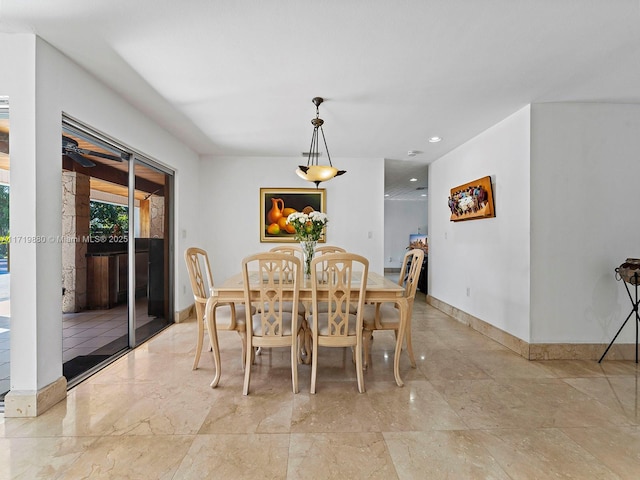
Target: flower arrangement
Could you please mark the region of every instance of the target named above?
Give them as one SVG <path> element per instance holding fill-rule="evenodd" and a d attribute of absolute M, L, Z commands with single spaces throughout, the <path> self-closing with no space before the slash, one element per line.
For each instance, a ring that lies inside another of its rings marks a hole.
<path fill-rule="evenodd" d="M 318 241 L 322 235 L 324 227 L 328 222 L 327 214 L 315 211 L 309 213 L 296 212 L 288 215 L 286 223 L 293 226 L 295 230 L 295 238 L 300 241 Z"/>

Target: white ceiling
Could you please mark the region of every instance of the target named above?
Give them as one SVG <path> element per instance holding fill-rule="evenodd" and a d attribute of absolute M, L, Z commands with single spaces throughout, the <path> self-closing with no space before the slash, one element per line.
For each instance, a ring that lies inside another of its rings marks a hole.
<path fill-rule="evenodd" d="M 426 165 L 529 103 L 560 101 L 607 101 L 640 103 L 640 0 L 270 0 L 0 0 L 0 32 L 34 32 L 83 66 L 202 155 L 298 156 L 309 147 L 315 106 L 310 101 L 315 95 L 326 98 L 320 109 L 331 154 L 335 165 L 348 170 L 350 158 L 385 158 L 389 168 L 386 181 L 393 198 L 420 198 L 416 186 L 426 186 L 426 176 L 409 186 L 403 173 L 424 172 Z M 427 142 L 435 134 L 444 138 L 439 144 Z M 411 158 L 406 154 L 410 149 L 423 152 Z"/>

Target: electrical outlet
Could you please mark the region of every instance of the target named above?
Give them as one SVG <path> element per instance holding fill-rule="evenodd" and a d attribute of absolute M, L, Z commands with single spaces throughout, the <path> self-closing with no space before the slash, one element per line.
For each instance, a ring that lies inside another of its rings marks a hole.
<path fill-rule="evenodd" d="M 467 287 L 466 290 L 466 296 L 469 297 L 470 297 L 470 287 Z"/>

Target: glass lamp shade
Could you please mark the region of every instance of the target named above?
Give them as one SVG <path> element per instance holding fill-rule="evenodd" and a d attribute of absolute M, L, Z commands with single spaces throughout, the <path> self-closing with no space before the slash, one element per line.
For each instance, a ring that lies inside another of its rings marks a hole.
<path fill-rule="evenodd" d="M 305 172 L 301 165 L 295 172 L 302 178 L 307 181 L 314 182 L 318 182 L 326 181 L 338 175 L 346 172 L 340 171 L 336 168 L 332 166 L 324 165 L 312 165 L 303 168 L 307 170 Z"/>

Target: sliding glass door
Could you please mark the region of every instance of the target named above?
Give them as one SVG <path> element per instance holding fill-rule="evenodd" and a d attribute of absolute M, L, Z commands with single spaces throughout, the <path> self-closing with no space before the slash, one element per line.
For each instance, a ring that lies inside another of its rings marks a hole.
<path fill-rule="evenodd" d="M 125 352 L 143 342 L 172 322 L 171 269 L 172 172 L 164 169 L 145 157 L 71 119 L 65 119 L 62 130 L 63 202 L 63 373 L 70 384 L 76 383 Z"/>
<path fill-rule="evenodd" d="M 134 161 L 135 177 L 135 198 L 136 206 L 134 219 L 135 223 L 134 234 L 135 245 L 135 269 L 135 291 L 129 294 L 135 296 L 135 325 L 132 325 L 134 334 L 131 344 L 136 345 L 144 341 L 171 323 L 173 310 L 170 292 L 171 267 L 170 244 L 171 221 L 172 175 L 136 156 Z"/>

